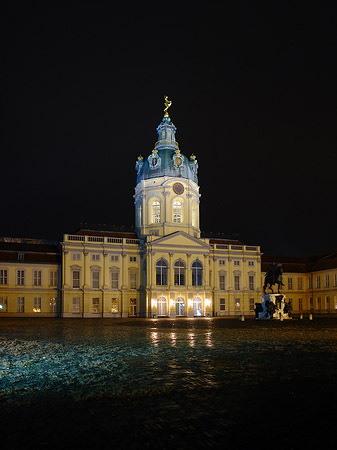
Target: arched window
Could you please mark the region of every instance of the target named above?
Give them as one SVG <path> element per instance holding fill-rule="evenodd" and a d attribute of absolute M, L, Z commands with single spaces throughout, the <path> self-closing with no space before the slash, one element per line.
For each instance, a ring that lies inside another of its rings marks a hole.
<path fill-rule="evenodd" d="M 202 301 L 200 297 L 195 297 L 193 300 L 193 312 L 194 316 L 202 316 Z"/>
<path fill-rule="evenodd" d="M 160 202 L 158 201 L 156 201 L 152 203 L 152 223 L 160 223 L 161 219 Z"/>
<path fill-rule="evenodd" d="M 201 286 L 202 284 L 202 280 L 203 270 L 202 265 L 200 261 L 197 260 L 193 262 L 192 267 L 192 285 L 195 286 Z"/>
<path fill-rule="evenodd" d="M 162 296 L 157 299 L 157 312 L 158 316 L 167 316 L 167 299 L 164 297 Z"/>
<path fill-rule="evenodd" d="M 176 300 L 176 316 L 184 316 L 185 314 L 185 307 L 184 298 L 182 297 L 177 297 Z"/>
<path fill-rule="evenodd" d="M 185 285 L 185 276 L 186 270 L 184 262 L 181 260 L 179 260 L 175 262 L 174 267 L 174 284 L 177 285 Z"/>
<path fill-rule="evenodd" d="M 197 205 L 194 203 L 192 207 L 192 225 L 193 227 L 197 227 Z"/>
<path fill-rule="evenodd" d="M 160 259 L 156 264 L 156 285 L 167 285 L 167 278 L 168 266 L 167 262 L 163 259 Z"/>
<path fill-rule="evenodd" d="M 177 223 L 181 223 L 182 221 L 182 206 L 180 202 L 178 201 L 174 201 L 173 204 L 173 222 Z"/>
<path fill-rule="evenodd" d="M 142 206 L 140 202 L 137 205 L 137 226 L 140 227 L 141 227 L 142 223 Z"/>

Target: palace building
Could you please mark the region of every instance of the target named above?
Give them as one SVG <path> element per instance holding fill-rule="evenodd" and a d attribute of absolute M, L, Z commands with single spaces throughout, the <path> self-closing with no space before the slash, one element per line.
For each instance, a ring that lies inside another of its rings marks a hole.
<path fill-rule="evenodd" d="M 158 139 L 147 158 L 139 156 L 136 165 L 137 176 L 134 199 L 135 209 L 135 226 L 131 231 L 83 226 L 74 234 L 65 234 L 60 244 L 29 239 L 0 238 L 0 316 L 47 316 L 69 318 L 112 317 L 204 317 L 254 315 L 255 303 L 261 301 L 264 276 L 271 262 L 283 263 L 283 292 L 292 303 L 294 313 L 308 312 L 329 313 L 337 311 L 337 253 L 309 258 L 284 258 L 262 254 L 259 246 L 246 244 L 230 237 L 202 233 L 199 223 L 200 189 L 198 182 L 198 163 L 195 155 L 186 156 L 181 152 L 175 136 L 177 130 L 168 114 L 169 103 L 166 98 L 165 115 L 157 128 Z"/>

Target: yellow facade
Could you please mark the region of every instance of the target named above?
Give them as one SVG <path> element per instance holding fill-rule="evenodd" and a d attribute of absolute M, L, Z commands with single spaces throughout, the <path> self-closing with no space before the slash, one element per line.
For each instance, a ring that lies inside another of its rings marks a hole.
<path fill-rule="evenodd" d="M 60 310 L 60 299 L 58 285 L 60 277 L 60 266 L 57 262 L 25 261 L 25 257 L 33 252 L 11 252 L 6 251 L 6 254 L 16 253 L 15 254 L 17 260 L 1 258 L 0 265 L 0 315 L 8 317 L 20 317 L 24 316 L 29 317 L 35 316 L 44 317 L 58 317 Z M 53 254 L 51 259 L 55 259 Z"/>

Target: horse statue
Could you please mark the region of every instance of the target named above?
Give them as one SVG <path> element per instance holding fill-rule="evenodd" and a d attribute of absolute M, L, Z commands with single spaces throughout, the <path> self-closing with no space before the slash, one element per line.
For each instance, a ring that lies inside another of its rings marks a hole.
<path fill-rule="evenodd" d="M 283 269 L 281 264 L 277 264 L 273 262 L 270 266 L 268 271 L 265 275 L 265 280 L 263 288 L 264 294 L 266 294 L 266 290 L 269 285 L 270 290 L 271 289 L 272 293 L 274 293 L 273 289 L 273 285 L 277 284 L 278 286 L 278 292 L 280 295 L 280 290 L 281 286 L 285 286 L 282 280 Z"/>

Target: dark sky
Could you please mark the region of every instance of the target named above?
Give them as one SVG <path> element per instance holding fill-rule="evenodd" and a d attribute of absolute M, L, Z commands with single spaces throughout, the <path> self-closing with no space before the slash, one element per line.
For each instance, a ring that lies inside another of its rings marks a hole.
<path fill-rule="evenodd" d="M 336 8 L 308 2 L 297 2 L 289 8 L 271 2 L 269 6 L 257 7 L 251 2 L 156 2 L 68 1 L 64 2 L 8 2 L 2 11 L 1 28 L 5 31 L 3 40 L 2 71 L 7 76 L 2 86 L 3 111 L 1 157 L 1 183 L 2 187 L 0 235 L 58 239 L 65 233 L 73 233 L 80 222 L 134 225 L 133 195 L 136 180 L 135 163 L 138 154 L 149 155 L 157 138 L 156 129 L 163 116 L 163 97 L 167 94 L 173 103 L 169 113 L 177 129 L 177 139 L 184 154 L 196 153 L 199 164 L 201 230 L 239 234 L 240 239 L 249 244 L 261 244 L 262 251 L 293 255 L 305 255 L 337 249 L 336 102 Z"/>

